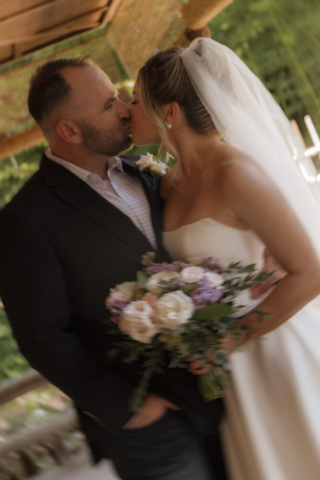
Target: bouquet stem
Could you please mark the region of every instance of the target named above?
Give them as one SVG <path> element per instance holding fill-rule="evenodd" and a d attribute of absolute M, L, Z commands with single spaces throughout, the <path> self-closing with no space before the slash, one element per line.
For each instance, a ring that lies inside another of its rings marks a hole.
<path fill-rule="evenodd" d="M 228 374 L 220 367 L 214 367 L 212 371 L 208 373 L 198 376 L 198 384 L 200 392 L 206 402 L 212 401 L 223 396 L 223 389 L 231 385 L 232 383 L 230 378 Z"/>

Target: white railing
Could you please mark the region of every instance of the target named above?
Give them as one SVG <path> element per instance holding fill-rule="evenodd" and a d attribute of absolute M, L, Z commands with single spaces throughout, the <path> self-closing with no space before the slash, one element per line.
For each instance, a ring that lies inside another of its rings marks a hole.
<path fill-rule="evenodd" d="M 37 427 L 22 429 L 12 435 L 6 440 L 0 443 L 0 464 L 11 478 L 18 478 L 14 476 L 15 474 L 3 461 L 6 456 L 12 452 L 17 452 L 21 463 L 26 473 L 26 478 L 29 477 L 28 472 L 31 464 L 34 471 L 37 471 L 37 467 L 31 458 L 24 452 L 31 446 L 37 444 L 45 445 L 46 449 L 59 466 L 64 466 L 69 464 L 71 459 L 70 455 L 63 442 L 61 435 L 62 430 L 73 430 L 77 428 L 77 414 L 73 408 L 69 408 L 68 410 L 55 416 L 42 425 Z M 25 394 L 49 383 L 44 377 L 34 370 L 30 369 L 18 379 L 5 381 L 0 386 L 0 407 Z"/>

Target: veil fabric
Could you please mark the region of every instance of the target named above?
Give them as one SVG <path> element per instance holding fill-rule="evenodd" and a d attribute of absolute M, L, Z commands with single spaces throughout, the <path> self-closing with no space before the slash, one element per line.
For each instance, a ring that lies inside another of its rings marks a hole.
<path fill-rule="evenodd" d="M 307 233 L 320 260 L 320 204 L 316 197 L 320 198 L 320 190 L 317 182 L 313 182 L 316 172 L 311 159 L 305 156 L 298 138 L 285 114 L 269 92 L 260 81 L 240 59 L 237 55 L 227 47 L 209 38 L 196 38 L 180 56 L 194 88 L 201 101 L 211 116 L 214 123 L 224 141 L 237 148 L 255 160 L 279 188 Z M 310 185 L 306 181 L 311 180 Z"/>

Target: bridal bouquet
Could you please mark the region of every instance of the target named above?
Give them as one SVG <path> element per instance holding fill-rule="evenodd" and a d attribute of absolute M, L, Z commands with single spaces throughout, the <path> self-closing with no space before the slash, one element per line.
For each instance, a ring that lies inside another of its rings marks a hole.
<path fill-rule="evenodd" d="M 146 397 L 150 380 L 153 374 L 163 372 L 169 361 L 169 368 L 187 368 L 187 359 L 191 356 L 205 359 L 207 364 L 212 365 L 211 372 L 198 377 L 200 391 L 207 402 L 222 396 L 224 388 L 230 384 L 230 364 L 226 353 L 221 346 L 221 340 L 225 334 L 229 334 L 235 342 L 245 334 L 245 327 L 236 322 L 245 306 L 239 304 L 240 293 L 258 283 L 262 282 L 272 274 L 255 272 L 255 265 L 243 266 L 239 263 L 233 263 L 224 268 L 216 258 L 193 259 L 188 263 L 181 262 L 165 263 L 154 263 L 154 253 L 149 253 L 142 258 L 144 268 L 137 272 L 137 282 L 124 282 L 112 289 L 106 300 L 106 307 L 111 311 L 112 333 L 119 334 L 119 330 L 124 336 L 123 340 L 115 343 L 115 348 L 108 352 L 109 358 L 121 354 L 124 362 L 131 363 L 143 356 L 144 360 L 142 378 L 134 391 L 130 408 L 133 412 L 138 410 Z M 267 316 L 264 312 L 254 310 L 258 315 Z"/>

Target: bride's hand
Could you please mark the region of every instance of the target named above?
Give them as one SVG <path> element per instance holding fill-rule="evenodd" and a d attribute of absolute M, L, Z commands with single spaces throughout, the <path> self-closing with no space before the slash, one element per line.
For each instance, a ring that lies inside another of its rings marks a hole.
<path fill-rule="evenodd" d="M 203 358 L 189 357 L 187 361 L 189 364 L 188 371 L 194 375 L 202 375 L 210 372 L 212 367 L 212 363 L 216 362 L 215 361 L 215 357 L 212 353 L 208 353 L 207 358 Z M 223 339 L 221 341 L 221 348 L 225 350 L 229 356 L 234 350 L 235 348 L 234 342 L 231 335 L 225 334 Z"/>

